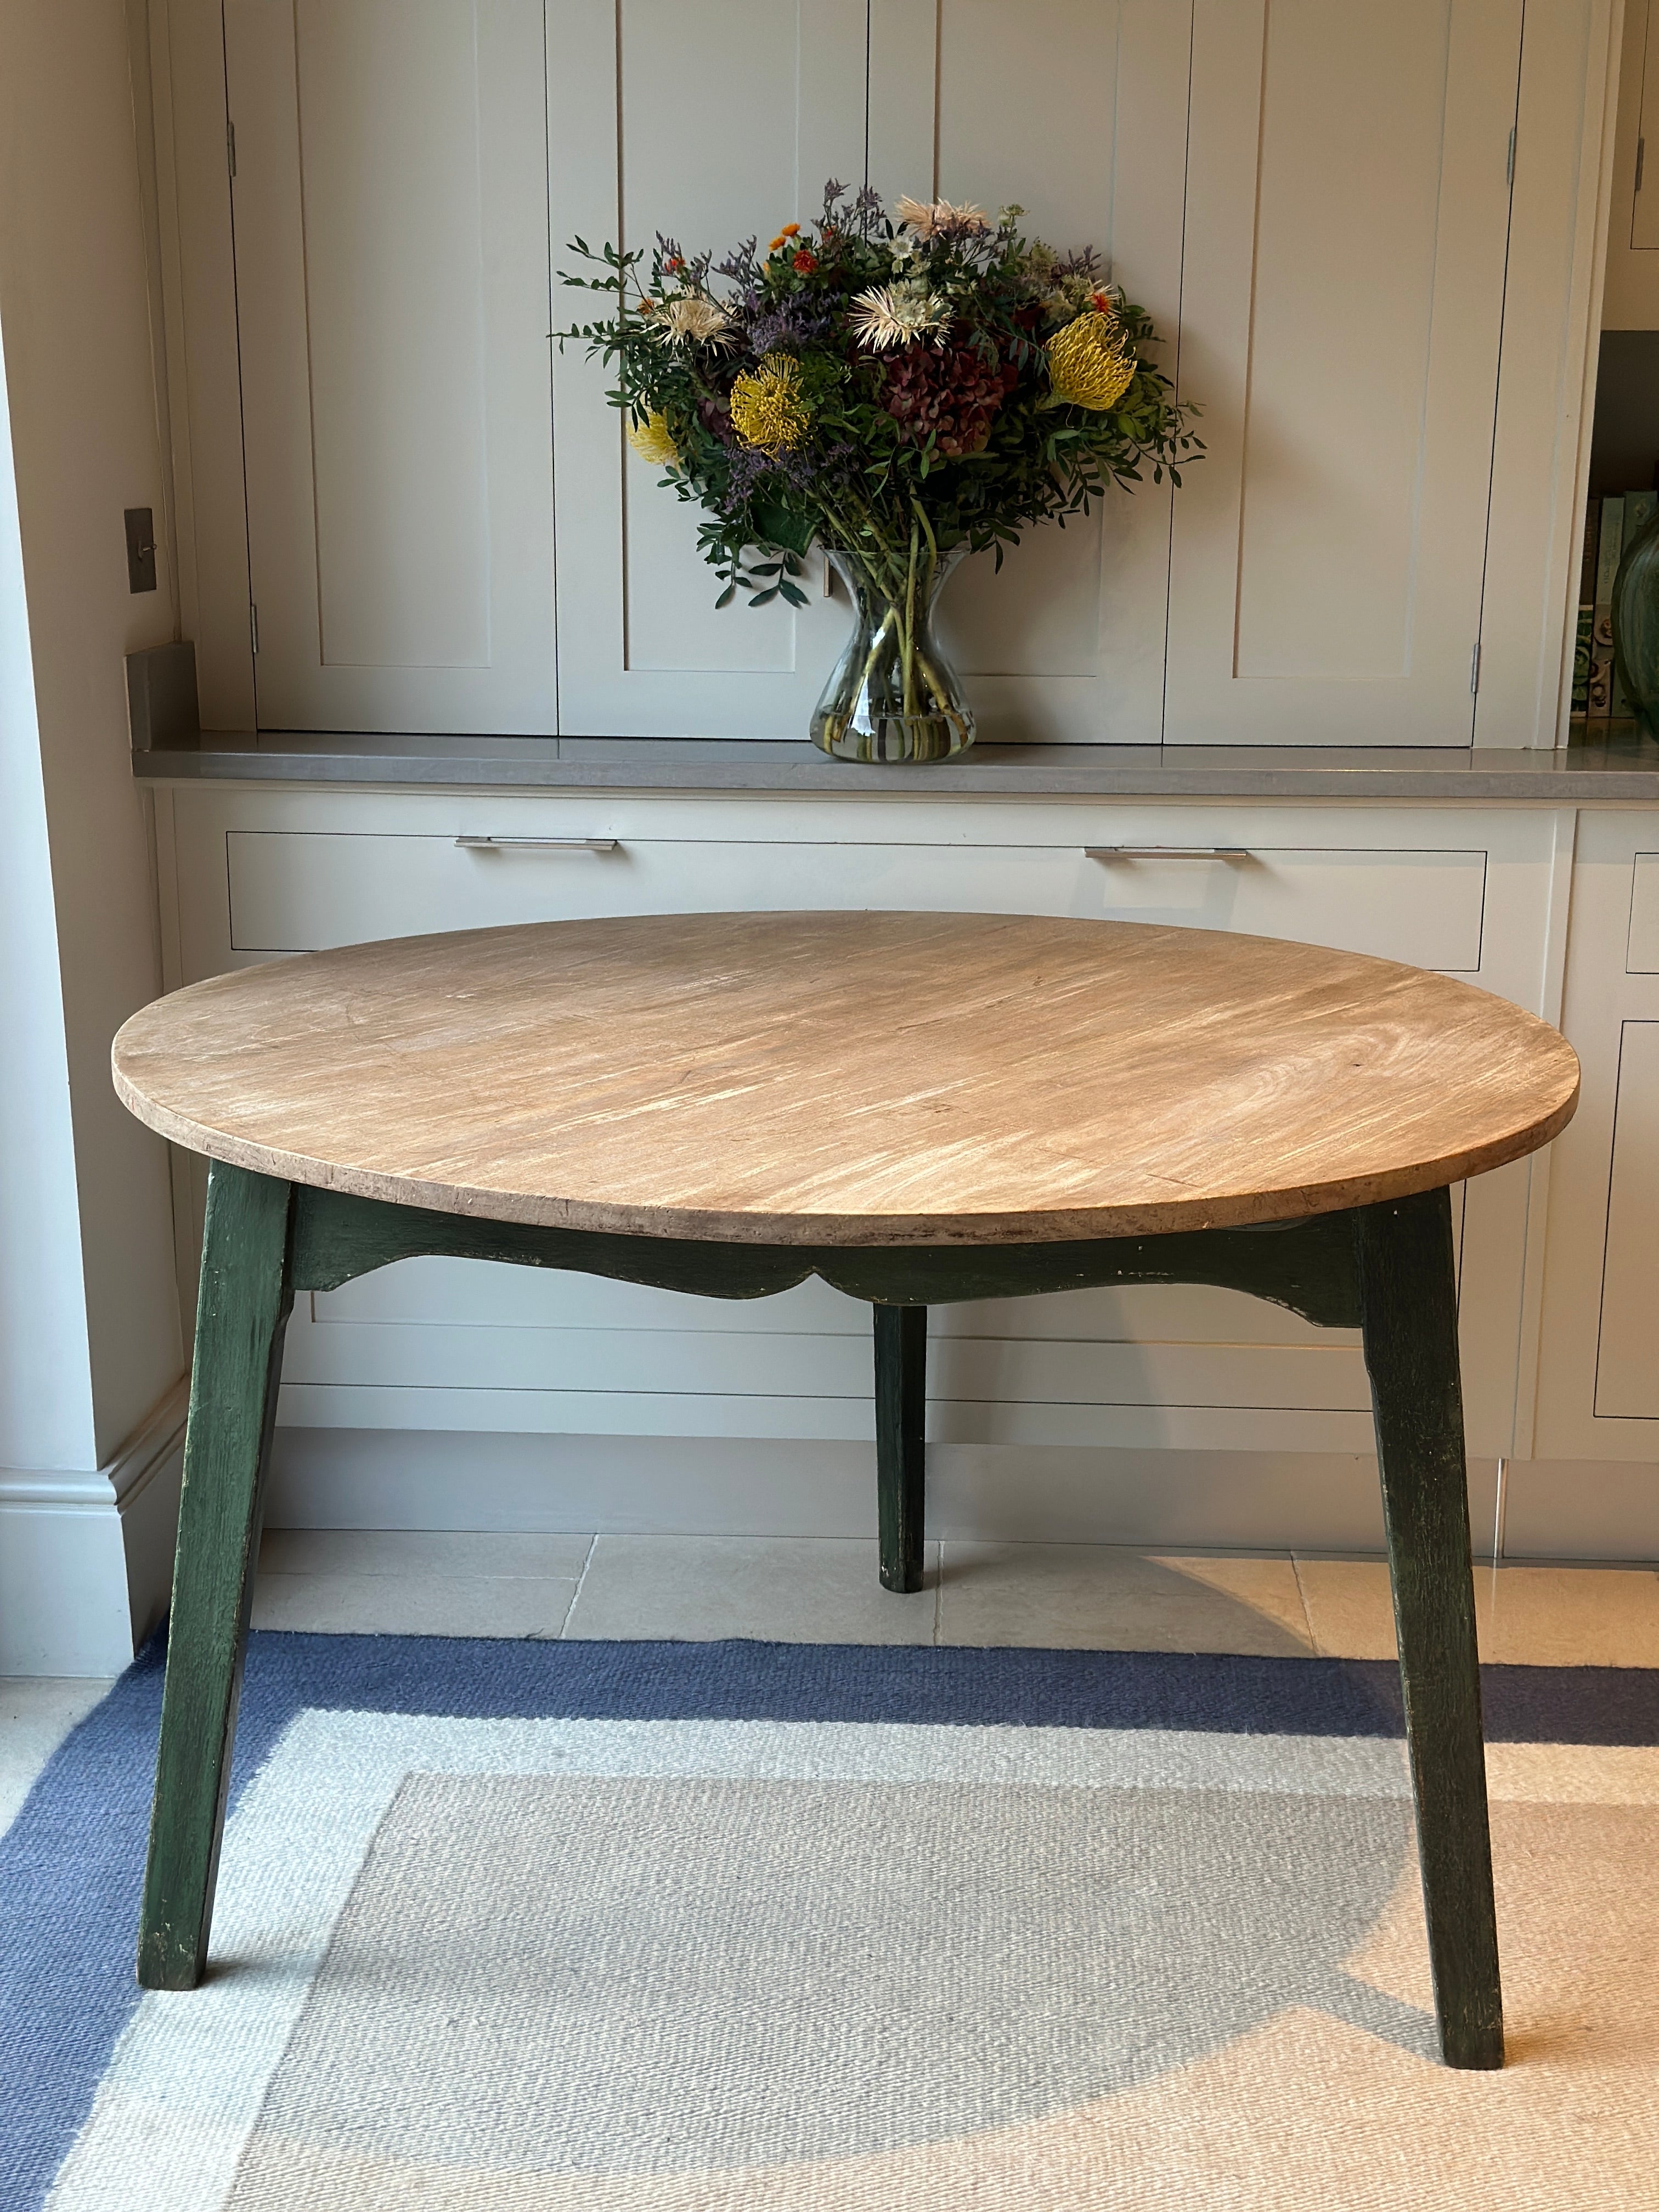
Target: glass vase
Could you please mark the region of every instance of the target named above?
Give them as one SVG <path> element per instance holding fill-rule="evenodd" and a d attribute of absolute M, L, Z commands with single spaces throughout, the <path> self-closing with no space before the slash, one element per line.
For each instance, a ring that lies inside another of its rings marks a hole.
<path fill-rule="evenodd" d="M 1624 550 L 1612 594 L 1612 629 L 1616 671 L 1634 716 L 1644 734 L 1659 738 L 1659 513 L 1657 509 Z"/>
<path fill-rule="evenodd" d="M 932 618 L 939 592 L 967 550 L 960 546 L 927 563 L 901 570 L 891 578 L 875 572 L 861 559 L 832 549 L 827 556 L 854 601 L 855 617 L 852 636 L 815 709 L 810 727 L 813 743 L 835 757 L 865 762 L 923 762 L 951 757 L 973 743 L 975 725 L 957 674 L 933 636 Z"/>

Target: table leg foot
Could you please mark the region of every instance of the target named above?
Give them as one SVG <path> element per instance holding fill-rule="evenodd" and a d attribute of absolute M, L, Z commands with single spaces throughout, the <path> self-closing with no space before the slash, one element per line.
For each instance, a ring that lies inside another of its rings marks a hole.
<path fill-rule="evenodd" d="M 1504 2041 L 1474 1602 L 1458 1347 L 1455 1260 L 1449 1192 L 1444 1188 L 1355 1210 L 1366 1364 L 1370 1376 L 1430 1952 L 1442 2057 L 1453 2068 L 1495 2069 L 1504 2064 Z"/>
<path fill-rule="evenodd" d="M 880 1581 L 886 1589 L 902 1594 L 921 1591 L 925 1524 L 925 1402 L 927 1309 L 924 1306 L 901 1306 L 874 1304 L 875 1396 Z"/>
<path fill-rule="evenodd" d="M 283 1333 L 292 1297 L 288 1272 L 291 1186 L 216 1162 L 210 1172 L 155 1792 L 140 1923 L 137 1976 L 148 1989 L 193 1989 L 204 1970 L 257 1550 L 263 1487 L 274 1422 Z"/>

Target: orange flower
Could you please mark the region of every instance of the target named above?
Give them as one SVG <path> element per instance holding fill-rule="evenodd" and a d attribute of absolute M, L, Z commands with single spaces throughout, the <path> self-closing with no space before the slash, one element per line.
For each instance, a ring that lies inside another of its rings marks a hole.
<path fill-rule="evenodd" d="M 793 267 L 797 273 L 804 275 L 812 273 L 818 266 L 817 258 L 810 251 L 804 248 L 796 252 L 793 258 Z"/>
<path fill-rule="evenodd" d="M 800 228 L 799 223 L 793 222 L 784 226 L 778 235 L 770 243 L 768 252 L 775 252 L 783 247 L 790 239 L 799 234 Z"/>

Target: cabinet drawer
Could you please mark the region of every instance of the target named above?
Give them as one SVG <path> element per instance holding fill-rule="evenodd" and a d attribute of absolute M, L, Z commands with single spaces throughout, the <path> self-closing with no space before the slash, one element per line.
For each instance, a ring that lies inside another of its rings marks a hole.
<path fill-rule="evenodd" d="M 1377 849 L 1258 845 L 1243 854 L 1032 843 L 971 844 L 622 838 L 611 850 L 580 842 L 463 847 L 447 835 L 232 830 L 227 836 L 232 950 L 252 953 L 301 951 L 408 934 L 552 919 L 693 911 L 836 908 L 978 911 L 1132 919 L 1246 932 L 1371 953 L 1449 972 L 1480 969 L 1487 857 L 1482 849 Z"/>

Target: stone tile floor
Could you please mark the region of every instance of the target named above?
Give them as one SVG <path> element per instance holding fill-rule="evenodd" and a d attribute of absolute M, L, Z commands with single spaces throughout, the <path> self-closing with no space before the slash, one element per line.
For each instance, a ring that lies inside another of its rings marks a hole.
<path fill-rule="evenodd" d="M 757 1638 L 781 1640 L 1019 1645 L 1384 1657 L 1395 1652 L 1387 1570 L 1382 1562 L 1275 1554 L 1156 1555 L 1098 1544 L 934 1542 L 927 1547 L 925 1589 L 909 1597 L 880 1589 L 873 1540 L 653 1534 L 507 1536 L 465 1534 L 273 1531 L 264 1537 L 253 1618 L 257 1627 L 578 1638 Z M 1649 1568 L 1478 1566 L 1475 1575 L 1482 1656 L 1498 1662 L 1659 1666 L 1659 1573 Z"/>
<path fill-rule="evenodd" d="M 1101 1545 L 930 1542 L 924 1590 L 906 1598 L 880 1589 L 873 1540 L 655 1534 L 545 1535 L 276 1530 L 264 1537 L 253 1615 L 255 1626 L 345 1632 L 617 1638 L 748 1637 L 781 1640 L 1043 1646 L 1389 1658 L 1395 1648 L 1387 1571 L 1382 1562 L 1276 1554 L 1152 1554 Z M 1518 1565 L 1476 1566 L 1477 1620 L 1483 1657 L 1497 1662 L 1659 1667 L 1659 1573 L 1651 1569 Z M 0 1678 L 0 1830 L 9 1822 L 45 1759 L 107 1686 L 100 1681 Z"/>

